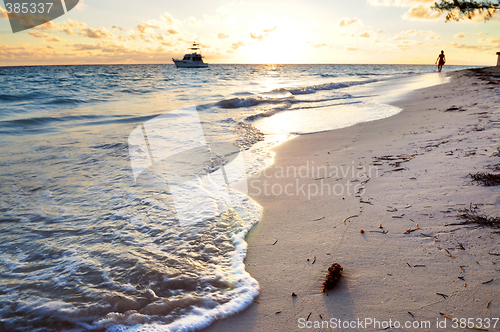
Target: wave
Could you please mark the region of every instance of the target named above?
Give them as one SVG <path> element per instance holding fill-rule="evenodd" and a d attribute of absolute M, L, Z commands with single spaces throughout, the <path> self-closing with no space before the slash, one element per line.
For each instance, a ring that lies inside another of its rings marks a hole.
<path fill-rule="evenodd" d="M 46 105 L 62 105 L 67 104 L 74 105 L 79 104 L 86 103 L 88 102 L 80 99 L 68 98 L 56 98 L 58 99 L 51 100 L 47 102 L 43 103 Z"/>
<path fill-rule="evenodd" d="M 286 88 L 280 88 L 272 90 L 267 96 L 265 95 L 246 97 L 237 97 L 220 101 L 214 105 L 226 109 L 230 109 L 255 106 L 266 103 L 267 104 L 293 103 L 304 102 L 318 102 L 353 97 L 348 94 L 339 95 L 325 100 L 299 100 L 294 96 L 312 94 L 321 91 L 333 90 L 345 88 L 352 86 L 377 82 L 380 80 L 374 79 L 369 80 L 345 82 L 339 83 L 334 82 L 302 87 Z M 268 96 L 274 93 L 281 93 L 279 97 Z"/>
<path fill-rule="evenodd" d="M 245 121 L 251 122 L 261 118 L 270 117 L 278 113 L 286 110 L 290 110 L 290 109 L 294 111 L 299 110 L 314 109 L 318 109 L 326 107 L 346 105 L 363 103 L 360 101 L 353 101 L 349 102 L 344 102 L 332 104 L 324 105 L 302 106 L 290 108 L 291 105 L 287 105 L 282 107 L 278 107 L 271 109 L 255 114 L 245 117 Z M 310 102 L 311 103 L 316 103 L 336 100 L 334 99 L 329 99 L 325 100 L 304 101 L 304 103 Z"/>
<path fill-rule="evenodd" d="M 256 120 L 260 118 L 269 117 L 274 115 L 289 108 L 290 107 L 277 107 L 263 112 L 251 115 L 245 118 L 245 121 L 251 122 Z"/>
<path fill-rule="evenodd" d="M 342 99 L 349 99 L 354 97 L 346 93 L 341 93 L 328 98 L 314 99 L 300 99 L 291 94 L 287 97 L 280 97 L 276 98 L 264 96 L 254 96 L 246 98 L 235 98 L 223 100 L 214 105 L 225 109 L 231 109 L 251 107 L 263 104 L 280 104 L 279 109 L 290 108 L 292 105 L 306 103 L 319 103 Z M 268 111 L 247 117 L 246 120 L 251 120 L 255 117 L 271 116 L 266 114 L 271 114 L 277 109 L 273 109 Z M 283 92 L 281 90 L 272 90 L 275 92 Z"/>
<path fill-rule="evenodd" d="M 36 117 L 20 119 L 8 120 L 0 121 L 0 126 L 11 127 L 26 127 L 33 126 L 44 125 L 56 122 L 62 122 L 80 120 L 93 119 L 100 118 L 106 116 L 98 115 L 80 115 L 76 116 L 51 117 Z"/>
<path fill-rule="evenodd" d="M 224 109 L 231 109 L 256 106 L 264 103 L 269 104 L 291 103 L 304 102 L 318 102 L 318 100 L 313 101 L 297 100 L 295 96 L 301 95 L 312 94 L 321 91 L 333 90 L 345 88 L 357 85 L 361 85 L 381 81 L 377 79 L 368 79 L 370 80 L 343 82 L 339 83 L 335 82 L 321 84 L 301 87 L 285 88 L 280 88 L 272 90 L 266 94 L 260 95 L 252 95 L 248 97 L 237 97 L 220 101 L 214 105 Z M 335 96 L 329 99 L 330 100 L 353 97 L 348 94 Z M 234 95 L 239 95 L 243 96 L 249 93 L 239 93 Z M 271 94 L 279 94 L 275 98 Z"/>
<path fill-rule="evenodd" d="M 254 106 L 265 103 L 280 103 L 289 102 L 291 98 L 289 97 L 276 98 L 272 98 L 261 96 L 253 96 L 255 97 L 241 98 L 234 98 L 220 101 L 215 105 L 225 109 L 230 109 Z"/>
<path fill-rule="evenodd" d="M 34 92 L 30 93 L 18 95 L 2 94 L 0 94 L 0 101 L 27 101 L 42 98 L 46 98 L 48 94 L 44 94 L 37 92 Z"/>
<path fill-rule="evenodd" d="M 340 89 L 349 87 L 357 85 L 362 85 L 379 81 L 380 80 L 374 79 L 370 79 L 372 80 L 356 81 L 338 83 L 334 82 L 302 87 L 290 88 L 282 88 L 273 90 L 273 91 L 286 92 L 290 92 L 292 95 L 311 94 L 315 93 L 319 91 Z"/>

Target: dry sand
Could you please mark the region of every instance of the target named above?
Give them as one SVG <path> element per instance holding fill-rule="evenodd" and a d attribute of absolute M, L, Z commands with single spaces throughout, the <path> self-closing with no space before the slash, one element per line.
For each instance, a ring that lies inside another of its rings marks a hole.
<path fill-rule="evenodd" d="M 237 315 L 215 323 L 206 331 L 300 331 L 299 321 L 329 321 L 333 318 L 345 321 L 369 318 L 400 323 L 403 331 L 405 322 L 429 321 L 432 327 L 419 329 L 423 331 L 463 330 L 452 327 L 451 321 L 438 328 L 435 322 L 446 320 L 440 313 L 456 318 L 490 319 L 500 317 L 500 236 L 498 228 L 446 225 L 458 222 L 459 210 L 477 204 L 480 212 L 490 216 L 499 216 L 500 192 L 497 187 L 484 187 L 472 182 L 469 173 L 493 171 L 484 167 L 499 164 L 500 90 L 500 67 L 481 70 L 454 72 L 450 83 L 415 91 L 395 104 L 404 110 L 396 116 L 343 129 L 298 137 L 276 148 L 275 164 L 259 177 L 249 179 L 249 193 L 264 209 L 263 219 L 248 235 L 247 271 L 260 282 L 261 294 L 248 309 Z M 327 270 L 334 261 L 342 265 L 345 273 L 337 287 L 326 295 L 320 292 Z M 337 331 L 376 331 L 386 326 L 355 326 Z M 304 330 L 326 331 L 335 329 L 325 326 Z M 308 185 L 312 195 L 317 187 L 321 192 L 308 198 Z M 500 331 L 500 321 L 494 329 L 490 325 L 489 331 Z M 281 188 L 294 195 L 278 194 Z M 339 193 L 327 193 L 328 185 Z M 418 227 L 416 231 L 406 234 L 404 230 Z M 353 191 L 361 188 L 361 195 L 352 195 Z M 303 172 L 294 176 L 292 167 Z M 274 188 L 274 194 L 265 195 L 266 181 L 268 194 Z M 357 215 L 343 223 L 344 218 Z M 308 164 L 309 174 L 304 174 Z"/>

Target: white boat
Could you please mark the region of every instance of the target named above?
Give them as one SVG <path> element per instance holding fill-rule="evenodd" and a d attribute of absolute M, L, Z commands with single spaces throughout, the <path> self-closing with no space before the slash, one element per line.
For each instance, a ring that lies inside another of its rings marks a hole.
<path fill-rule="evenodd" d="M 203 68 L 208 67 L 208 64 L 204 63 L 201 54 L 200 50 L 199 43 L 193 42 L 193 45 L 189 48 L 188 49 L 188 53 L 183 56 L 185 57 L 181 60 L 172 58 L 173 61 L 177 67 L 188 68 Z"/>

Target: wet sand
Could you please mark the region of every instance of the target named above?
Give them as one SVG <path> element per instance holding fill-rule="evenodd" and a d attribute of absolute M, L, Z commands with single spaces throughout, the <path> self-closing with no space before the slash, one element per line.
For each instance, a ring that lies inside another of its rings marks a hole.
<path fill-rule="evenodd" d="M 473 182 L 468 173 L 485 172 L 498 173 L 500 140 L 500 67 L 486 69 L 454 72 L 449 83 L 412 92 L 393 104 L 404 109 L 393 117 L 328 132 L 300 136 L 275 148 L 275 163 L 259 175 L 248 180 L 250 196 L 264 208 L 263 218 L 248 235 L 247 271 L 260 283 L 260 295 L 250 307 L 238 315 L 217 322 L 205 331 L 291 331 L 310 330 L 319 331 L 338 330 L 349 331 L 378 330 L 408 324 L 426 331 L 458 330 L 442 313 L 452 318 L 470 318 L 478 327 L 479 317 L 486 328 L 486 318 L 499 318 L 500 309 L 500 229 L 474 225 L 449 225 L 463 222 L 457 216 L 463 209 L 477 206 L 476 213 L 499 218 L 500 192 L 497 186 L 485 187 Z M 328 268 L 335 261 L 344 267 L 343 276 L 337 287 L 326 294 L 320 291 Z M 500 321 L 493 329 L 493 319 L 488 330 L 492 331 L 500 329 Z"/>

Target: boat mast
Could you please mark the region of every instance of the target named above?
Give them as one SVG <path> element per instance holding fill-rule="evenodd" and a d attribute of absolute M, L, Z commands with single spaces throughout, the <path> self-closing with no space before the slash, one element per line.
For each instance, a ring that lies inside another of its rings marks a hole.
<path fill-rule="evenodd" d="M 199 42 L 198 44 L 195 40 L 190 48 L 187 49 L 192 51 L 191 55 L 192 54 L 198 54 L 202 53 L 198 51 L 200 51 Z"/>

